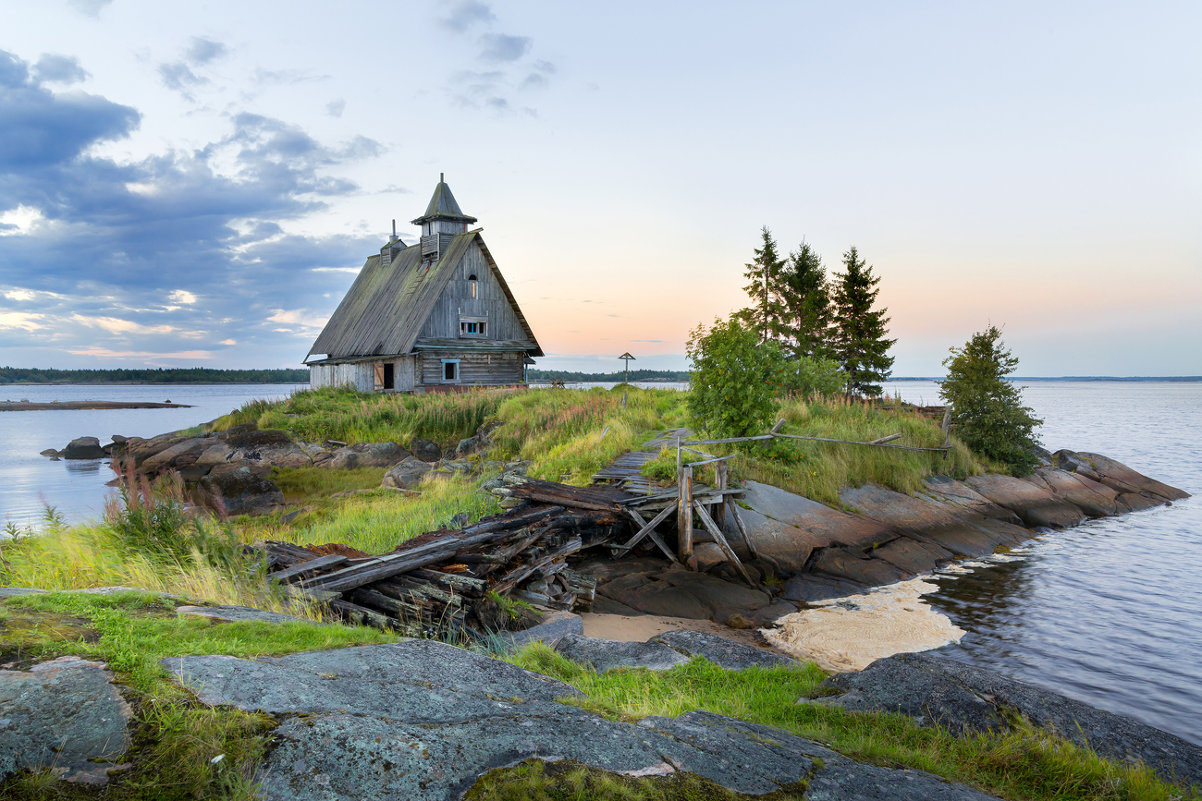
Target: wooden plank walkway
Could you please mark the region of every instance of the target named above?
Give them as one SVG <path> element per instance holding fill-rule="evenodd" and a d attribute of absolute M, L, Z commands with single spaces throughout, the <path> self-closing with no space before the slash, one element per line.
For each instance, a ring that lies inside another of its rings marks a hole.
<path fill-rule="evenodd" d="M 606 484 L 619 487 L 634 494 L 643 495 L 650 495 L 657 491 L 663 491 L 663 488 L 654 486 L 642 473 L 643 467 L 649 462 L 654 460 L 664 448 L 674 448 L 678 438 L 684 440 L 693 435 L 688 428 L 674 428 L 666 431 L 654 439 L 644 443 L 642 449 L 625 453 L 616 458 L 613 463 L 593 475 L 594 484 Z"/>

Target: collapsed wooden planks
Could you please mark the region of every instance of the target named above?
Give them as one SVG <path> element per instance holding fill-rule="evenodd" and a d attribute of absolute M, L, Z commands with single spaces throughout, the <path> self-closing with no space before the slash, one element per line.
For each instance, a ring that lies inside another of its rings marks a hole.
<path fill-rule="evenodd" d="M 393 553 L 377 556 L 320 555 L 292 543 L 266 542 L 254 546 L 267 556 L 270 578 L 287 584 L 292 591 L 325 600 L 331 609 L 345 619 L 397 630 L 412 635 L 448 632 L 455 634 L 489 631 L 504 619 L 502 597 L 511 595 L 557 609 L 590 608 L 595 594 L 595 580 L 569 569 L 566 560 L 602 531 L 607 537 L 615 522 L 614 514 L 598 510 L 569 512 L 560 506 L 543 506 L 495 516 L 461 530 L 432 532 L 405 543 Z"/>

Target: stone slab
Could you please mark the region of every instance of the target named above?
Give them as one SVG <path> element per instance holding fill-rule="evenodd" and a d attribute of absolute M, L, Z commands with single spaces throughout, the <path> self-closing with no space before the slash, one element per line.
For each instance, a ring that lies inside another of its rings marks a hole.
<path fill-rule="evenodd" d="M 273 623 L 299 622 L 310 623 L 315 622 L 301 617 L 261 610 L 249 607 L 225 605 L 208 607 L 200 606 L 181 606 L 176 608 L 176 614 L 198 616 L 228 622 L 259 621 Z"/>
<path fill-rule="evenodd" d="M 1093 707 L 1051 691 L 1011 679 L 993 671 L 961 663 L 936 651 L 920 654 L 901 654 L 877 661 L 859 673 L 834 675 L 827 683 L 846 694 L 829 700 L 848 709 L 894 711 L 910 716 L 926 726 L 937 723 L 958 734 L 1006 729 L 1006 710 L 1016 710 L 1035 725 L 1056 731 L 1059 735 L 1113 760 L 1141 760 L 1170 781 L 1192 782 L 1202 786 L 1202 749 L 1176 736 L 1131 719 Z"/>
<path fill-rule="evenodd" d="M 721 667 L 732 670 L 743 670 L 754 667 L 777 667 L 798 665 L 795 660 L 770 650 L 732 641 L 714 634 L 681 629 L 667 632 L 651 638 L 649 642 L 663 644 L 689 657 L 702 657 Z"/>
<path fill-rule="evenodd" d="M 74 657 L 63 657 L 35 665 L 27 671 L 0 670 L 0 780 L 21 769 L 49 770 L 67 781 L 98 785 L 107 783 L 108 771 L 117 767 L 116 760 L 128 750 L 131 742 L 128 726 L 132 711 L 112 681 L 112 675 L 103 664 Z"/>
<path fill-rule="evenodd" d="M 556 643 L 555 649 L 572 661 L 589 666 L 599 673 L 619 668 L 645 668 L 651 670 L 666 670 L 689 661 L 690 657 L 665 644 L 653 640 L 646 642 L 619 641 L 568 634 Z"/>

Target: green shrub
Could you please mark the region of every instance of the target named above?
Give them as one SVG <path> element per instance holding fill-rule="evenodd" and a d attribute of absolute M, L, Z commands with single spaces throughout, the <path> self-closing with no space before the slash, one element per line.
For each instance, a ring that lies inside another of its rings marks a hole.
<path fill-rule="evenodd" d="M 771 426 L 770 419 L 776 409 L 774 399 L 785 383 L 785 357 L 775 342 L 761 342 L 757 334 L 733 318 L 727 321 L 716 320 L 709 330 L 701 325 L 691 333 L 686 352 L 693 366 L 688 403 L 690 413 L 700 428 L 714 437 L 739 437 L 761 434 Z"/>
<path fill-rule="evenodd" d="M 941 385 L 940 395 L 951 407 L 951 420 L 958 437 L 975 451 L 1006 466 L 1015 476 L 1030 473 L 1038 463 L 1036 452 L 1039 443 L 1034 431 L 1043 421 L 1034 417 L 1031 409 L 1022 404 L 1021 390 L 1005 378 L 1016 369 L 1018 361 L 1000 340 L 1001 332 L 995 325 L 977 333 L 961 348 L 951 348 L 951 355 L 943 363 L 949 371 Z"/>

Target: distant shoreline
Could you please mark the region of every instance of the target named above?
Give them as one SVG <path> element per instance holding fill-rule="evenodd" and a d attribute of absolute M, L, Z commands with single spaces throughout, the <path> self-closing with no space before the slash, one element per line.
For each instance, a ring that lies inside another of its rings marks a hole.
<path fill-rule="evenodd" d="M 0 402 L 0 412 L 9 411 L 77 410 L 145 409 L 168 408 L 193 408 L 188 404 L 184 404 L 168 402 L 154 402 L 82 400 L 83 401 L 58 401 L 48 402 L 12 401 Z"/>

